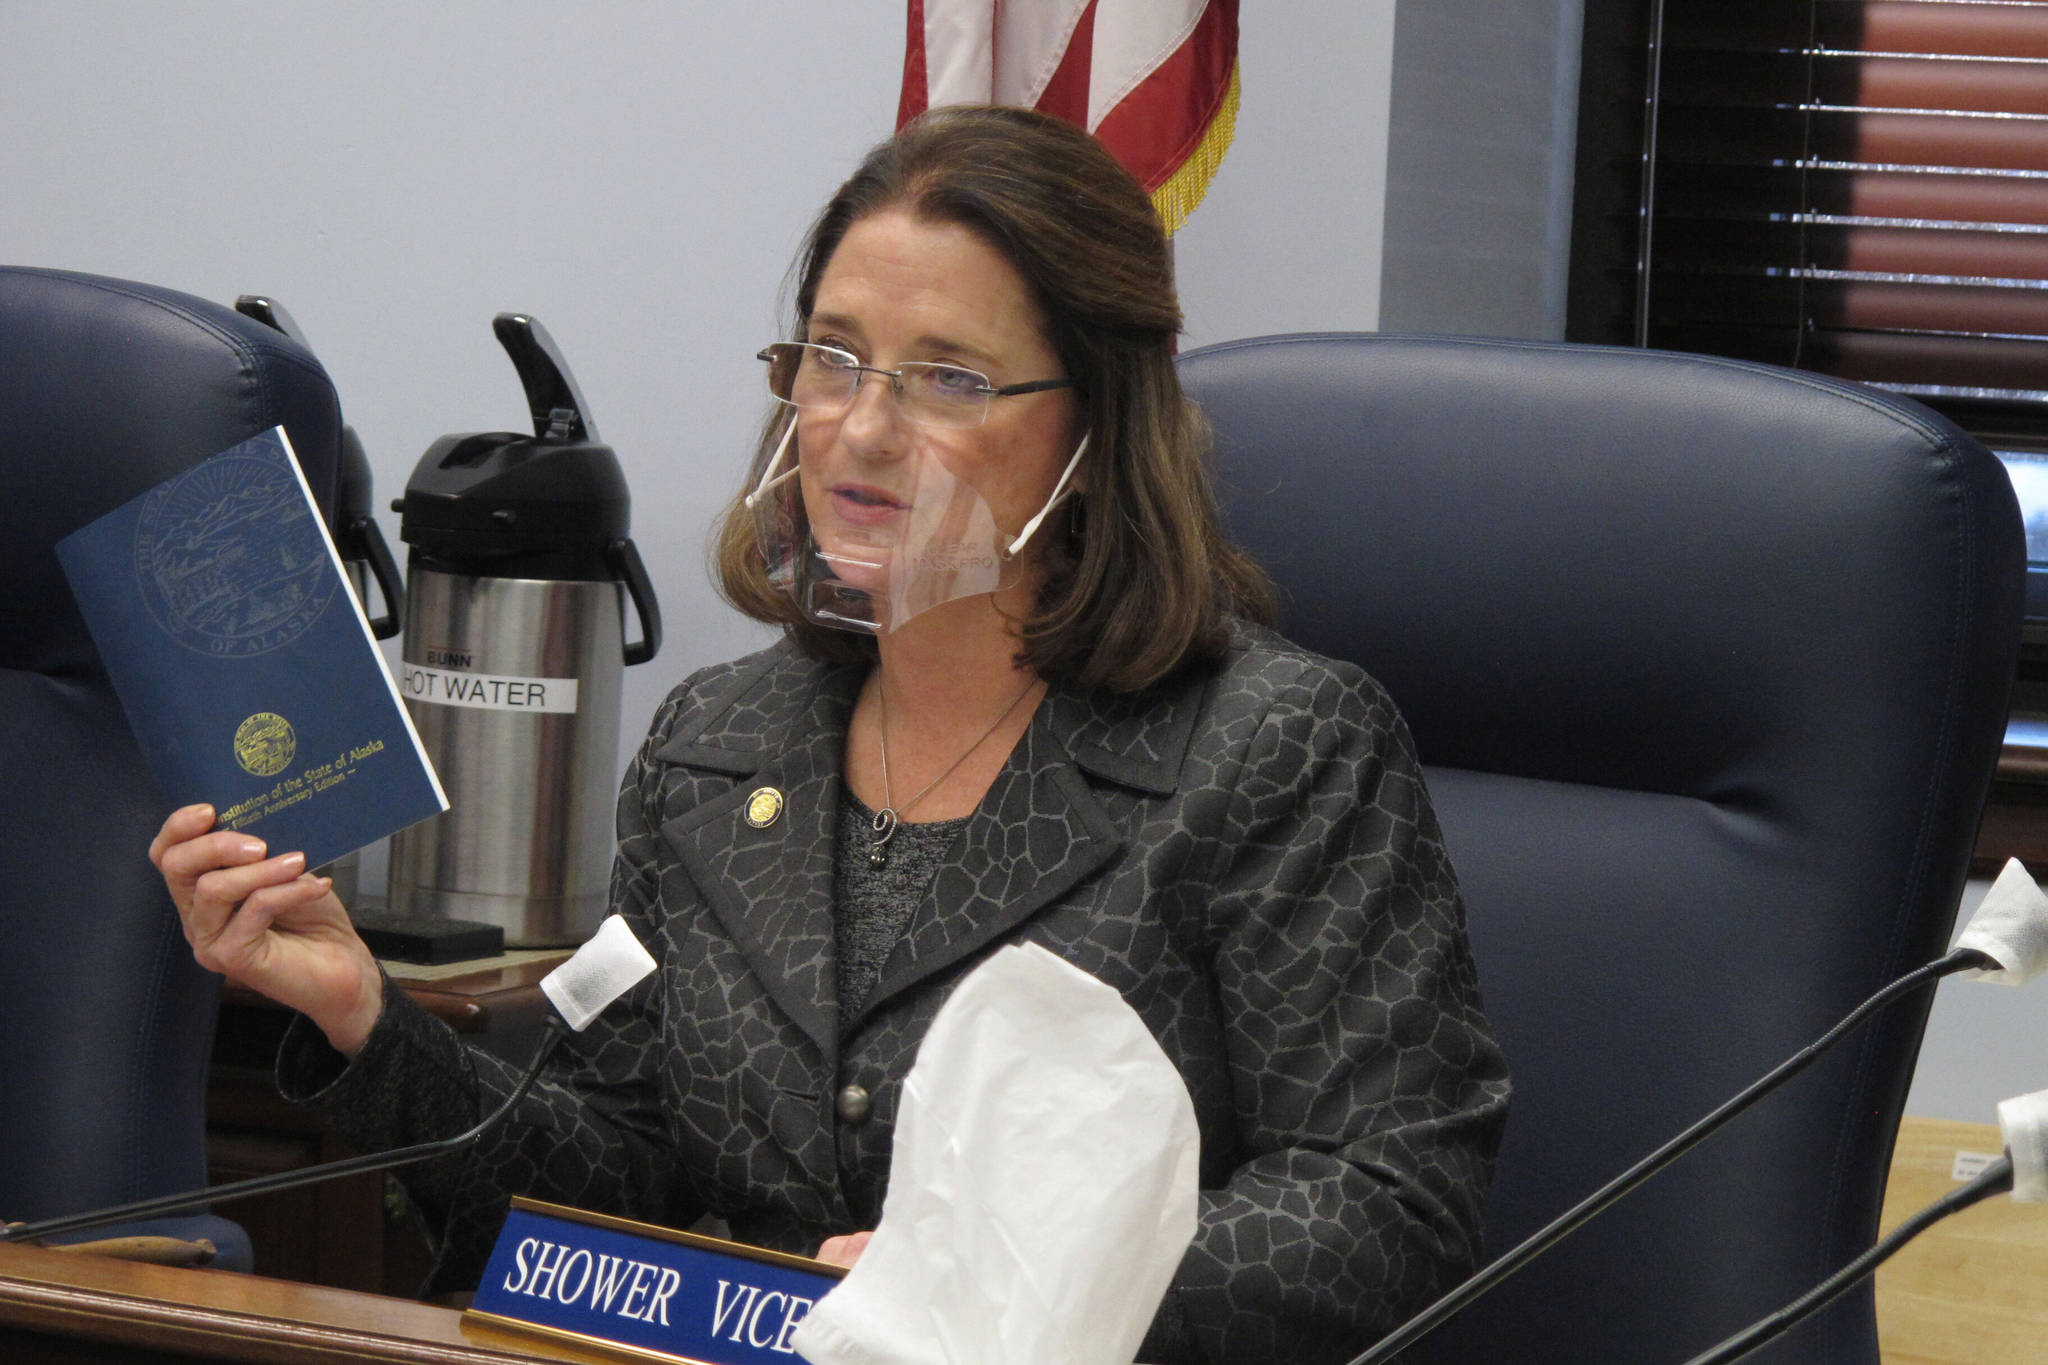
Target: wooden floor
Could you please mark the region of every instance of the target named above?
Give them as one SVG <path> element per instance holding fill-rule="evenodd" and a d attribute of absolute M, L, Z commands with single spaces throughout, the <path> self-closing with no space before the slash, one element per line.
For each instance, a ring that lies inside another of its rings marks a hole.
<path fill-rule="evenodd" d="M 1877 1311 L 1883 1365 L 2044 1365 L 2048 1360 L 2048 1204 L 2018 1204 L 1999 1194 L 1929 1228 L 1884 1264 L 1876 1274 Z M 1882 1222 L 1885 1231 L 1953 1189 L 1957 1152 L 1997 1155 L 2003 1148 L 1998 1127 L 1909 1117 L 1902 1124 L 1888 1186 Z"/>

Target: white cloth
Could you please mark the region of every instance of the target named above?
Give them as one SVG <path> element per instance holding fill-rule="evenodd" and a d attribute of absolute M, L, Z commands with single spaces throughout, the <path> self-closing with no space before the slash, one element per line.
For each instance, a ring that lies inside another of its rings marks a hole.
<path fill-rule="evenodd" d="M 2048 1202 L 2048 1089 L 2001 1102 L 1998 1107 L 2002 1135 L 2013 1166 L 2012 1200 L 2019 1202 Z"/>
<path fill-rule="evenodd" d="M 960 985 L 939 1012 L 905 1081 L 882 1218 L 857 1266 L 803 1320 L 791 1342 L 811 1365 L 1129 1365 L 1196 1230 L 1199 1135 L 1186 1085 L 1143 1023 L 1114 990 L 1034 944 L 1000 950 Z"/>
<path fill-rule="evenodd" d="M 615 913 L 607 916 L 593 936 L 570 958 L 541 980 L 540 987 L 572 1029 L 580 1032 L 614 1000 L 657 967 L 653 959 L 621 916 Z"/>
<path fill-rule="evenodd" d="M 2023 985 L 2048 968 L 2048 897 L 2018 859 L 2009 859 L 1954 946 L 1982 951 L 1999 963 L 1999 970 L 1972 970 L 1961 973 L 1964 977 L 2008 985 Z"/>

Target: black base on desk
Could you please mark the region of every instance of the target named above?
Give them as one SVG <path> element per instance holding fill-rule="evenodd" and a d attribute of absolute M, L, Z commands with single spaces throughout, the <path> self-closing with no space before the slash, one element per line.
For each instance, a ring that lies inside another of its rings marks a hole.
<path fill-rule="evenodd" d="M 378 959 L 424 965 L 433 965 L 501 955 L 505 947 L 502 927 L 479 922 L 369 910 L 356 912 L 352 918 L 359 935 Z"/>

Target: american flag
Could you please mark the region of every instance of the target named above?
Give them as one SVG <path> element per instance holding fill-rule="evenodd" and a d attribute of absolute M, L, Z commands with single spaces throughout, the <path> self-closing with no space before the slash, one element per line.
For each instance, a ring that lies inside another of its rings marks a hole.
<path fill-rule="evenodd" d="M 1032 107 L 1080 125 L 1095 134 L 1148 191 L 1169 234 L 1176 230 L 1203 197 L 1231 141 L 1238 99 L 1237 0 L 908 0 L 908 28 L 898 127 L 934 105 L 992 103 Z"/>

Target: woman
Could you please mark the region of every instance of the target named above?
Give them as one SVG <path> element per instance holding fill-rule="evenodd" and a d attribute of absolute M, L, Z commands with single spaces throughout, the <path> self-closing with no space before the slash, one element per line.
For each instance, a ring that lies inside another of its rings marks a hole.
<path fill-rule="evenodd" d="M 1508 1084 L 1480 1011 L 1456 890 L 1406 735 L 1389 699 L 1360 671 L 1306 654 L 1255 623 L 1270 613 L 1264 578 L 1220 537 L 1198 422 L 1170 363 L 1179 318 L 1164 239 L 1145 195 L 1086 134 L 1026 111 L 935 111 L 873 152 L 816 223 L 801 266 L 792 339 L 763 350 L 777 411 L 720 540 L 722 586 L 740 609 L 786 628 L 776 648 L 690 677 L 665 701 L 623 786 L 613 898 L 663 968 L 595 1026 L 478 1153 L 415 1174 L 415 1198 L 444 1228 L 437 1287 L 472 1285 L 512 1192 L 679 1226 L 712 1212 L 745 1241 L 850 1260 L 880 1213 L 901 1078 L 950 988 L 1000 945 L 1035 941 L 1119 989 L 1188 1081 L 1203 1139 L 1201 1225 L 1140 1357 L 1147 1360 L 1306 1361 L 1347 1357 L 1468 1271 Z M 459 1130 L 507 1091 L 509 1068 L 466 1048 L 385 984 L 326 885 L 196 808 L 174 814 L 153 848 L 201 961 L 302 1011 L 279 1062 L 286 1091 L 330 1105 L 358 1144 L 376 1148 Z"/>

